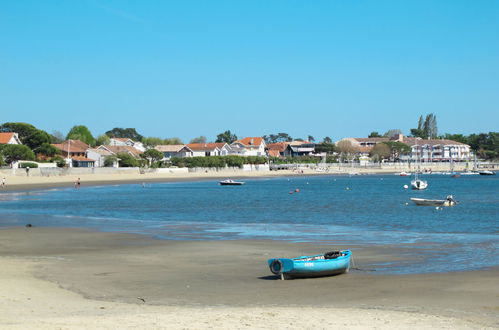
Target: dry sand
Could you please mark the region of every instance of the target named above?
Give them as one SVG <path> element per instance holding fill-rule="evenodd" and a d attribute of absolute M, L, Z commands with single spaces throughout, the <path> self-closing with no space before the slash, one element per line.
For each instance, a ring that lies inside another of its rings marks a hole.
<path fill-rule="evenodd" d="M 272 256 L 293 256 L 343 247 L 267 241 L 173 241 L 156 240 L 140 235 L 91 232 L 87 230 L 33 227 L 0 229 L 0 329 L 129 329 L 379 329 L 498 329 L 499 269 L 457 273 L 388 276 L 354 269 L 349 274 L 325 278 L 281 281 L 272 276 L 266 265 L 266 259 Z M 358 268 L 371 269 L 376 262 L 397 259 L 397 252 L 389 247 L 376 248 L 352 247 Z"/>
<path fill-rule="evenodd" d="M 32 176 L 5 174 L 1 174 L 1 177 L 5 177 L 7 183 L 4 189 L 0 188 L 0 192 L 5 191 L 35 189 L 57 187 L 73 187 L 75 182 L 80 178 L 82 186 L 91 185 L 121 184 L 130 183 L 155 182 L 191 181 L 210 180 L 217 180 L 230 178 L 235 179 L 244 179 L 268 177 L 302 176 L 321 175 L 348 174 L 353 169 L 345 168 L 340 170 L 336 169 L 329 172 L 319 172 L 309 169 L 300 170 L 300 172 L 291 170 L 267 171 L 222 170 L 218 171 L 183 173 L 149 173 L 139 174 L 138 172 L 107 174 L 84 174 L 52 176 Z M 376 172 L 372 169 L 354 169 L 353 172 L 359 173 L 372 174 Z M 376 173 L 393 173 L 393 170 L 382 170 L 378 169 Z"/>

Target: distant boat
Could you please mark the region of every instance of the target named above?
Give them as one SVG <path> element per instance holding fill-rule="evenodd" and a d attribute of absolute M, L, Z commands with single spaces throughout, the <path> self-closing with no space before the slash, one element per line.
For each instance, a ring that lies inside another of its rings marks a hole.
<path fill-rule="evenodd" d="M 462 175 L 479 175 L 479 173 L 475 171 L 465 171 L 460 173 Z"/>
<path fill-rule="evenodd" d="M 421 206 L 453 206 L 459 203 L 454 199 L 452 195 L 448 195 L 444 200 L 429 199 L 417 198 L 411 198 L 411 202 L 412 200 L 416 205 Z"/>
<path fill-rule="evenodd" d="M 229 179 L 221 181 L 218 183 L 221 185 L 242 185 L 246 182 L 239 181 L 236 181 Z"/>
<path fill-rule="evenodd" d="M 399 172 L 401 173 L 396 173 L 396 175 L 403 176 L 410 176 L 411 174 L 412 173 L 403 172 Z"/>
<path fill-rule="evenodd" d="M 454 178 L 458 178 L 462 176 L 458 173 L 454 173 L 456 174 L 452 174 L 451 177 Z"/>
<path fill-rule="evenodd" d="M 415 171 L 415 175 L 414 180 L 411 181 L 411 186 L 413 190 L 423 190 L 427 188 L 429 186 L 428 185 L 427 181 L 419 179 L 420 170 L 419 169 L 419 152 L 418 147 L 417 140 L 416 138 L 416 142 L 417 160 L 417 170 Z"/>
<path fill-rule="evenodd" d="M 303 256 L 295 258 L 278 258 L 268 259 L 268 264 L 272 273 L 276 275 L 281 275 L 281 279 L 297 278 L 318 277 L 335 275 L 345 273 L 349 271 L 351 254 L 351 250 L 343 250 L 339 251 L 334 251 L 319 255 L 307 256 Z"/>
<path fill-rule="evenodd" d="M 485 170 L 481 171 L 479 171 L 479 174 L 482 175 L 495 175 L 497 174 L 493 171 Z"/>

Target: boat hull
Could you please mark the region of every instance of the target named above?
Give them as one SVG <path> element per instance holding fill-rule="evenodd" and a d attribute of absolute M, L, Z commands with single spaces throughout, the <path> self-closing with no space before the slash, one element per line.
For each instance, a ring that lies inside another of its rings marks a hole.
<path fill-rule="evenodd" d="M 435 200 L 416 198 L 411 198 L 411 202 L 412 200 L 416 205 L 421 206 L 452 206 L 456 205 L 456 202 L 455 201 L 443 200 Z"/>
<path fill-rule="evenodd" d="M 333 259 L 325 259 L 323 255 L 310 256 L 295 258 L 276 258 L 268 260 L 268 264 L 272 272 L 277 275 L 282 274 L 285 279 L 296 278 L 303 278 L 320 277 L 336 275 L 349 272 L 351 253 L 349 250 L 344 250 L 340 251 L 341 255 Z"/>
<path fill-rule="evenodd" d="M 245 183 L 243 182 L 224 182 L 222 181 L 218 183 L 221 185 L 226 186 L 232 185 L 230 186 L 237 186 L 242 185 Z"/>

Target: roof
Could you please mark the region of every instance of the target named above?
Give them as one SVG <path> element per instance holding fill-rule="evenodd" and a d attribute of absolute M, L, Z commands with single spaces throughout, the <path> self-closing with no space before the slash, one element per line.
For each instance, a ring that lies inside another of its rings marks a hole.
<path fill-rule="evenodd" d="M 81 156 L 75 156 L 70 158 L 73 160 L 76 161 L 95 162 L 95 160 L 91 159 Z"/>
<path fill-rule="evenodd" d="M 314 144 L 308 141 L 305 141 L 295 140 L 288 143 L 292 146 L 299 146 L 305 144 Z"/>
<path fill-rule="evenodd" d="M 233 143 L 239 143 L 247 147 L 250 146 L 250 147 L 255 146 L 260 146 L 264 141 L 262 137 L 246 137 L 246 138 L 239 140 L 237 140 Z"/>
<path fill-rule="evenodd" d="M 91 149 L 88 149 L 88 151 L 91 151 L 99 154 L 103 156 L 108 156 L 113 154 L 108 150 L 104 149 L 93 148 L 89 148 Z"/>
<path fill-rule="evenodd" d="M 12 138 L 16 133 L 10 132 L 3 132 L 1 133 L 0 134 L 0 144 L 7 144 Z"/>
<path fill-rule="evenodd" d="M 133 142 L 134 141 L 129 138 L 110 138 L 110 140 L 115 140 L 125 142 L 129 141 L 129 140 Z"/>
<path fill-rule="evenodd" d="M 154 149 L 161 152 L 178 152 L 182 150 L 184 148 L 189 148 L 185 145 L 157 145 Z"/>
<path fill-rule="evenodd" d="M 280 142 L 276 143 L 272 143 L 267 145 L 268 151 L 269 149 L 269 155 L 271 150 L 272 151 L 276 150 L 279 152 L 284 152 L 289 144 L 289 142 Z"/>
<path fill-rule="evenodd" d="M 89 147 L 89 145 L 79 140 L 67 140 L 59 144 L 52 144 L 53 146 L 62 151 L 67 152 L 69 148 L 69 153 L 85 153 Z"/>
<path fill-rule="evenodd" d="M 129 146 L 119 146 L 107 145 L 103 145 L 98 147 L 99 149 L 103 149 L 103 148 L 109 151 L 114 154 L 121 153 L 127 153 L 131 154 L 136 158 L 138 158 L 143 152 L 133 147 Z"/>
<path fill-rule="evenodd" d="M 355 140 L 359 142 L 359 143 L 364 142 L 376 142 L 374 143 L 385 142 L 390 141 L 390 139 L 386 137 L 375 137 L 371 138 L 352 138 Z"/>
<path fill-rule="evenodd" d="M 194 151 L 212 151 L 218 148 L 218 149 L 222 148 L 225 144 L 226 143 L 192 143 L 185 145 L 189 148 Z"/>
<path fill-rule="evenodd" d="M 267 152 L 269 156 L 274 157 L 279 157 L 280 155 L 280 151 L 277 149 L 269 149 Z"/>
<path fill-rule="evenodd" d="M 467 144 L 459 142 L 453 140 L 443 139 L 429 139 L 409 138 L 404 138 L 404 139 L 403 143 L 408 144 L 406 145 L 412 146 L 416 145 L 416 139 L 418 145 L 429 145 L 433 146 L 438 145 L 458 145 L 467 146 Z"/>

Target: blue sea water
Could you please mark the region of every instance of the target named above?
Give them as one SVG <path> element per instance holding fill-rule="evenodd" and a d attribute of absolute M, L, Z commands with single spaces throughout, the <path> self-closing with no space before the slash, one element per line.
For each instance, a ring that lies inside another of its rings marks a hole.
<path fill-rule="evenodd" d="M 384 267 L 380 264 L 378 270 L 399 273 L 432 272 L 469 270 L 499 265 L 499 181 L 497 177 L 465 176 L 457 179 L 442 175 L 425 175 L 430 187 L 424 191 L 413 191 L 402 187 L 410 184 L 410 178 L 391 175 L 370 175 L 366 176 L 325 176 L 258 179 L 247 180 L 244 186 L 219 186 L 216 181 L 164 183 L 106 186 L 73 188 L 0 194 L 0 227 L 23 225 L 29 222 L 36 226 L 80 227 L 100 230 L 146 234 L 159 238 L 180 240 L 267 239 L 333 244 L 337 246 L 362 245 L 392 245 L 405 250 L 410 261 Z M 443 199 L 451 193 L 460 202 L 458 206 L 438 209 L 434 207 L 417 207 L 410 201 L 410 197 L 433 198 Z"/>

